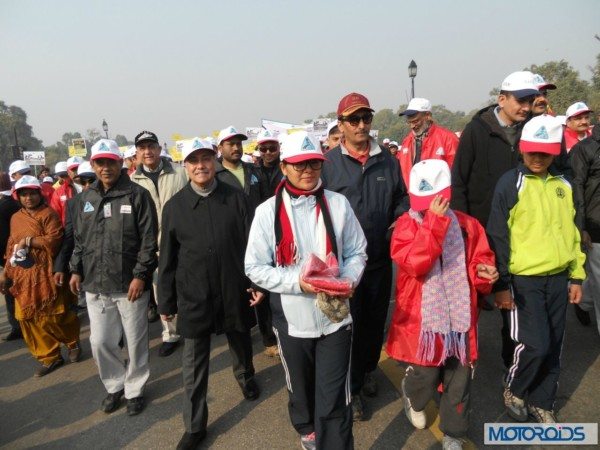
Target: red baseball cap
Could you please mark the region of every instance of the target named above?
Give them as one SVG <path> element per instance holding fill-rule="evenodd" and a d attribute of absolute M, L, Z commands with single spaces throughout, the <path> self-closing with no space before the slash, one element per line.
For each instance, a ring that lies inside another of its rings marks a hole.
<path fill-rule="evenodd" d="M 360 109 L 367 109 L 373 112 L 374 111 L 370 106 L 369 100 L 361 94 L 353 92 L 353 93 L 348 94 L 341 99 L 338 106 L 337 113 L 338 117 L 348 115 Z"/>

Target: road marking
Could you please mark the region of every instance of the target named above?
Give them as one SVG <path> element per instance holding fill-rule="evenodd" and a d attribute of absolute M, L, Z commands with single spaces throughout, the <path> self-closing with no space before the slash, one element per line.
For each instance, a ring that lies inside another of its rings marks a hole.
<path fill-rule="evenodd" d="M 386 352 L 382 349 L 378 365 L 381 370 L 393 385 L 401 396 L 401 383 L 404 376 L 404 371 L 400 366 L 397 361 L 389 357 Z M 443 433 L 439 427 L 439 422 L 440 420 L 436 404 L 433 400 L 428 403 L 425 409 L 428 418 L 435 416 L 435 420 L 428 428 L 428 429 L 440 443 L 443 438 Z M 463 445 L 463 449 L 468 450 L 476 450 L 477 446 L 473 442 L 468 439 L 466 439 Z"/>

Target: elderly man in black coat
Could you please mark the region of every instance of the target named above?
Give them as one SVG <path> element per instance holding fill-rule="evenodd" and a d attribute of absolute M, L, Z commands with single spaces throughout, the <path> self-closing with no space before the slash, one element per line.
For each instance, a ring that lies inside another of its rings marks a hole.
<path fill-rule="evenodd" d="M 262 300 L 263 295 L 257 292 L 248 293 L 251 284 L 244 273 L 243 262 L 251 216 L 247 200 L 243 192 L 215 179 L 216 155 L 210 142 L 194 138 L 183 150 L 183 158 L 190 182 L 167 202 L 163 209 L 159 269 L 158 307 L 162 318 L 167 321 L 178 315 L 178 332 L 184 339 L 183 362 L 184 397 L 183 416 L 186 431 L 178 445 L 178 449 L 194 448 L 205 437 L 208 413 L 206 399 L 209 369 L 210 337 L 212 333 L 226 334 L 233 363 L 233 372 L 246 400 L 255 400 L 260 394 L 254 379 L 250 331 L 254 318 L 251 307 Z"/>

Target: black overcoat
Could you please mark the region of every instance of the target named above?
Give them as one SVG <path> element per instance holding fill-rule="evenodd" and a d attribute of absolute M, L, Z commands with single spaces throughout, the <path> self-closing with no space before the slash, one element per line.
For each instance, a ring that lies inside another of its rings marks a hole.
<path fill-rule="evenodd" d="M 199 196 L 192 188 L 189 183 L 166 203 L 162 213 L 158 284 L 158 309 L 161 314 L 177 314 L 177 332 L 185 338 L 198 338 L 214 332 L 218 334 L 229 331 L 246 331 L 254 325 L 254 315 L 249 305 L 250 296 L 246 291 L 250 283 L 244 272 L 243 264 L 251 215 L 247 199 L 242 191 L 219 181 L 214 191 L 206 197 Z"/>

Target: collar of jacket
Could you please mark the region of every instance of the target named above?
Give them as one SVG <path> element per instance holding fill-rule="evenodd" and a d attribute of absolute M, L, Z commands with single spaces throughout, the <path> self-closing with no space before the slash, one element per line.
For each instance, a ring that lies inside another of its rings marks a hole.
<path fill-rule="evenodd" d="M 524 165 L 524 163 L 520 162 L 517 167 L 517 170 L 521 173 L 526 176 L 535 176 L 533 172 Z M 563 175 L 555 168 L 556 167 L 552 163 L 548 169 L 548 174 L 552 177 L 559 177 Z"/>
<path fill-rule="evenodd" d="M 185 201 L 190 207 L 190 208 L 195 209 L 200 202 L 210 198 L 213 198 L 221 203 L 225 203 L 225 192 L 224 192 L 226 188 L 223 183 L 219 183 L 217 179 L 217 184 L 214 190 L 207 197 L 203 197 L 199 195 L 195 192 L 191 186 L 191 181 L 189 181 L 183 189 L 183 194 Z"/>
<path fill-rule="evenodd" d="M 379 154 L 382 152 L 381 148 L 375 139 L 371 137 L 369 137 L 369 142 L 370 146 L 369 157 L 370 158 Z M 344 146 L 342 142 L 341 141 L 339 145 L 340 147 L 342 155 L 351 156 L 348 151 L 346 147 Z"/>
<path fill-rule="evenodd" d="M 92 185 L 90 185 L 89 189 L 96 191 L 97 194 L 102 197 L 119 197 L 127 194 L 131 192 L 133 183 L 128 176 L 121 173 L 121 174 L 115 185 L 102 195 L 103 190 L 100 187 L 100 181 L 96 180 Z"/>
<path fill-rule="evenodd" d="M 164 173 L 166 174 L 173 173 L 175 172 L 170 161 L 166 158 L 161 158 L 161 159 L 163 166 L 161 171 L 160 174 Z M 142 169 L 143 165 L 138 165 L 136 168 L 135 172 L 133 173 L 133 177 L 138 178 L 147 178 L 142 171 Z"/>

